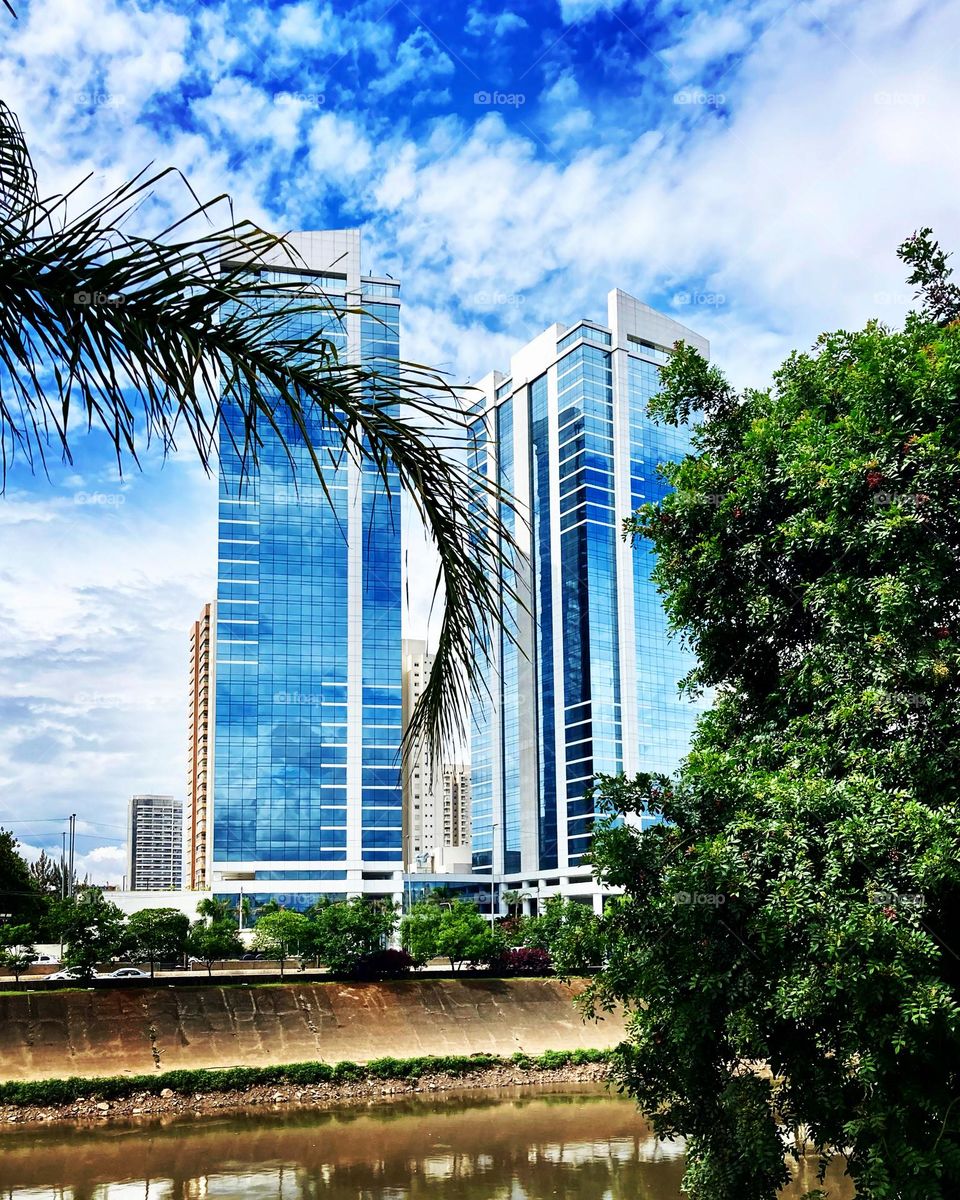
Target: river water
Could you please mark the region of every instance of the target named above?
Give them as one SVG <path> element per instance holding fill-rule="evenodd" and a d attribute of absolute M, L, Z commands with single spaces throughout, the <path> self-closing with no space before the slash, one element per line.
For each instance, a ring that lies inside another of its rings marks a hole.
<path fill-rule="evenodd" d="M 179 1117 L 162 1121 L 137 1118 L 95 1126 L 62 1124 L 0 1131 L 0 1198 L 73 1200 L 441 1200 L 679 1200 L 683 1162 L 681 1145 L 657 1142 L 629 1101 L 592 1085 L 531 1093 L 529 1089 L 410 1098 L 363 1107 L 335 1110 L 255 1108 L 226 1116 Z M 818 1185 L 812 1164 L 783 1195 L 795 1198 Z M 827 1179 L 831 1200 L 851 1197 L 838 1172 Z"/>

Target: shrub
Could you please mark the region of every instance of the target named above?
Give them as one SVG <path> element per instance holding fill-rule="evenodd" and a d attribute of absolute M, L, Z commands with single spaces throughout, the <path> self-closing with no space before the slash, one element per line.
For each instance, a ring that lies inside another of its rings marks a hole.
<path fill-rule="evenodd" d="M 442 1073 L 462 1077 L 500 1066 L 512 1065 L 525 1069 L 554 1069 L 571 1064 L 607 1062 L 612 1052 L 599 1050 L 578 1050 L 573 1052 L 548 1051 L 536 1057 L 519 1052 L 509 1059 L 483 1052 L 470 1055 L 424 1056 L 410 1059 L 381 1058 L 366 1064 L 309 1062 L 261 1067 L 237 1067 L 221 1069 L 182 1069 L 151 1075 L 61 1079 L 0 1083 L 0 1104 L 23 1106 L 67 1105 L 81 1099 L 115 1100 L 141 1093 L 157 1095 L 167 1087 L 180 1094 L 242 1090 L 256 1085 L 337 1083 L 360 1082 L 367 1079 L 415 1079 L 425 1075 Z"/>
<path fill-rule="evenodd" d="M 366 979 L 374 979 L 391 978 L 407 974 L 414 966 L 414 958 L 404 949 L 381 949 L 365 955 L 357 964 L 353 972 L 356 977 Z"/>
<path fill-rule="evenodd" d="M 535 947 L 516 947 L 504 950 L 495 959 L 491 960 L 490 967 L 492 973 L 505 976 L 526 975 L 532 976 L 548 974 L 552 969 L 552 960 L 548 951 Z"/>

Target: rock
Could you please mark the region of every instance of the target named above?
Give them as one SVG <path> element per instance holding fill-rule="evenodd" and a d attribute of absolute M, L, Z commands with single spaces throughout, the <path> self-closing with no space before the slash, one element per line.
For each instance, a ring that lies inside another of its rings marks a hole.
<path fill-rule="evenodd" d="M 110 1110 L 110 1104 L 106 1102 L 101 1102 L 96 1105 L 97 1110 L 101 1112 L 106 1112 Z"/>
<path fill-rule="evenodd" d="M 160 1094 L 161 1098 L 165 1099 L 169 1099 L 173 1098 L 174 1094 L 173 1090 L 169 1088 L 163 1088 Z"/>
<path fill-rule="evenodd" d="M 276 1092 L 273 1096 L 273 1102 L 286 1102 L 286 1096 L 280 1092 Z"/>

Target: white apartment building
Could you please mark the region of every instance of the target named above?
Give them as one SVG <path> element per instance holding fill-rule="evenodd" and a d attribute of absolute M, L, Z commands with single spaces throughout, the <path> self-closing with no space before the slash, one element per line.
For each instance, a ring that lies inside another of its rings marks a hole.
<path fill-rule="evenodd" d="M 162 891 L 181 888 L 183 881 L 183 804 L 170 795 L 136 795 L 130 799 L 128 812 L 127 873 L 129 891 Z"/>
<path fill-rule="evenodd" d="M 421 745 L 409 757 L 404 768 L 404 861 L 408 871 L 443 871 L 456 868 L 469 871 L 470 819 L 470 768 L 461 764 L 438 766 L 433 763 L 426 747 Z M 403 645 L 403 706 L 404 728 L 408 727 L 414 710 L 428 682 L 433 663 L 433 657 L 422 640 L 405 639 Z M 449 850 L 464 849 L 461 855 L 450 855 Z"/>

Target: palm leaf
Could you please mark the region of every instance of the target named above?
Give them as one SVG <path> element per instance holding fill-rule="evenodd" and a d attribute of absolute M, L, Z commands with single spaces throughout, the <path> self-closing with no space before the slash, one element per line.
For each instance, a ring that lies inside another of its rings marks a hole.
<path fill-rule="evenodd" d="M 0 468 L 3 480 L 16 454 L 42 470 L 52 449 L 68 460 L 78 429 L 100 428 L 110 436 L 120 471 L 154 441 L 167 453 L 188 442 L 208 471 L 218 462 L 218 437 L 227 438 L 245 469 L 254 469 L 266 435 L 279 440 L 293 466 L 292 447 L 304 444 L 323 487 L 323 467 L 346 455 L 378 473 L 385 489 L 398 479 L 431 533 L 441 562 L 436 588 L 445 603 L 432 676 L 406 736 L 405 749 L 424 739 L 437 762 L 463 737 L 470 695 L 481 685 L 481 658 L 497 621 L 500 589 L 523 602 L 501 578 L 500 564 L 515 551 L 514 539 L 500 517 L 510 498 L 466 463 L 472 422 L 464 397 L 441 376 L 417 363 L 398 362 L 385 369 L 340 360 L 331 337 L 300 317 L 321 312 L 334 321 L 343 317 L 319 287 L 308 288 L 294 270 L 303 263 L 289 242 L 248 222 L 235 222 L 197 237 L 184 236 L 184 228 L 230 204 L 226 195 L 193 204 L 181 219 L 152 239 L 126 230 L 132 214 L 174 170 L 145 171 L 72 216 L 69 211 L 79 192 L 40 199 L 28 149 L 14 114 L 0 102 Z M 228 407 L 241 413 L 239 436 L 222 418 Z M 288 282 L 278 271 L 278 261 L 292 268 Z"/>

